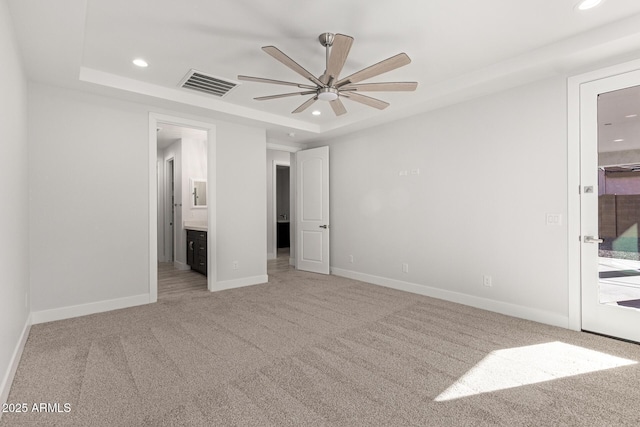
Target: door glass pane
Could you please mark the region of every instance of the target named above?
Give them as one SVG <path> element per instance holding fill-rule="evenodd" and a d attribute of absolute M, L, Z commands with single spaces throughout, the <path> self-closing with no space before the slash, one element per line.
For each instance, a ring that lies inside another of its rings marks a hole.
<path fill-rule="evenodd" d="M 640 238 L 639 234 L 640 220 L 640 86 L 599 94 L 598 101 L 598 191 L 599 236 L 603 241 L 599 246 L 599 303 L 640 309 Z"/>

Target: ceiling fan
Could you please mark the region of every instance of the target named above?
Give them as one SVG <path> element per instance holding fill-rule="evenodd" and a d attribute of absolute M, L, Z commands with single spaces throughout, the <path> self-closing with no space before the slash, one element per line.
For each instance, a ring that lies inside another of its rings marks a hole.
<path fill-rule="evenodd" d="M 341 34 L 324 33 L 319 36 L 319 41 L 326 49 L 326 68 L 323 75 L 316 77 L 276 47 L 272 46 L 263 46 L 262 50 L 314 84 L 312 85 L 255 77 L 239 75 L 238 80 L 258 82 L 299 87 L 305 91 L 258 97 L 253 99 L 260 101 L 302 95 L 312 96 L 291 113 L 301 113 L 318 100 L 328 101 L 336 115 L 341 115 L 347 112 L 341 98 L 349 99 L 381 110 L 389 106 L 387 102 L 364 95 L 360 92 L 415 91 L 418 82 L 402 82 L 358 83 L 365 80 L 409 64 L 412 60 L 404 53 L 398 54 L 343 78 L 339 78 L 354 39 L 349 36 Z"/>

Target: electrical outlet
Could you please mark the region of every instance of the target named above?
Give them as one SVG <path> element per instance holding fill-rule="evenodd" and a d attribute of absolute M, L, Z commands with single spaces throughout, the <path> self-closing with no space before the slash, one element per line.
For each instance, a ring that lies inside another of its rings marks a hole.
<path fill-rule="evenodd" d="M 354 257 L 353 255 L 349 255 L 349 263 L 354 263 Z"/>
<path fill-rule="evenodd" d="M 232 269 L 234 270 L 238 270 L 239 266 L 239 265 L 238 261 L 234 261 L 232 264 Z"/>
<path fill-rule="evenodd" d="M 487 287 L 492 287 L 492 277 L 488 275 L 484 275 L 483 278 L 483 285 Z"/>
<path fill-rule="evenodd" d="M 402 270 L 404 273 L 408 273 L 409 271 L 409 267 L 408 263 L 403 263 L 402 266 Z"/>

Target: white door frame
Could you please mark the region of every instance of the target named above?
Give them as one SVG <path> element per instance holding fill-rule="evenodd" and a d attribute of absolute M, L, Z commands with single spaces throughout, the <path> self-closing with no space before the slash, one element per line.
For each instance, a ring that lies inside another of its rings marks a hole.
<path fill-rule="evenodd" d="M 176 116 L 172 116 L 150 112 L 149 119 L 149 217 L 149 303 L 157 302 L 158 266 L 157 246 L 158 242 L 157 226 L 158 214 L 158 184 L 156 163 L 157 159 L 157 133 L 158 123 L 167 123 L 179 126 L 201 129 L 207 131 L 208 138 L 207 143 L 207 155 L 208 171 L 207 176 L 208 222 L 208 237 L 207 248 L 208 266 L 207 285 L 209 292 L 215 289 L 217 273 L 216 232 L 216 128 L 214 124 L 192 120 Z M 174 221 L 174 231 L 176 226 Z"/>
<path fill-rule="evenodd" d="M 580 180 L 580 126 L 581 122 L 580 111 L 581 107 L 580 86 L 585 83 L 622 74 L 640 69 L 640 60 L 635 60 L 571 77 L 568 80 L 568 201 L 568 216 L 567 220 L 568 230 L 568 279 L 569 305 L 568 309 L 569 321 L 569 328 L 575 330 L 581 330 L 582 326 L 581 297 L 581 243 L 580 196 L 579 192 Z"/>
<path fill-rule="evenodd" d="M 158 214 L 159 218 L 158 231 L 158 238 L 165 235 L 165 231 L 164 228 L 166 223 L 165 219 L 166 213 L 165 192 L 158 193 Z M 157 181 L 158 188 L 164 187 L 166 175 L 164 158 L 158 160 L 156 165 Z M 159 262 L 166 262 L 166 243 L 163 241 L 161 246 L 163 250 L 158 252 Z"/>
<path fill-rule="evenodd" d="M 172 191 L 175 199 L 175 188 L 170 189 L 170 186 L 175 186 L 175 157 L 171 157 L 171 158 L 164 160 L 164 177 L 165 175 L 163 196 L 165 202 L 163 207 L 165 223 L 163 224 L 164 230 L 164 242 L 163 246 L 164 254 L 164 259 L 168 261 L 174 262 L 176 251 L 175 244 L 176 240 L 175 235 L 175 208 L 174 203 L 171 203 L 170 196 Z M 171 245 L 168 244 L 167 221 L 167 217 L 171 217 L 173 225 L 170 227 L 171 233 Z M 167 248 L 172 253 L 172 257 L 167 257 Z M 168 171 L 171 171 L 171 176 L 169 175 Z"/>

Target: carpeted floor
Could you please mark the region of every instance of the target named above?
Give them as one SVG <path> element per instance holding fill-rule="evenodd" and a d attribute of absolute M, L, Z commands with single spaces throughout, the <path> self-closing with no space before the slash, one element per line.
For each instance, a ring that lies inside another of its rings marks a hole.
<path fill-rule="evenodd" d="M 0 426 L 161 426 L 168 425 L 219 426 L 545 426 L 570 425 L 595 426 L 638 425 L 640 421 L 640 345 L 557 328 L 346 279 L 289 270 L 270 274 L 269 284 L 215 293 L 197 293 L 164 298 L 155 304 L 33 326 L 7 403 L 27 403 L 27 413 L 4 413 Z M 31 412 L 34 403 L 59 403 L 62 413 Z"/>

